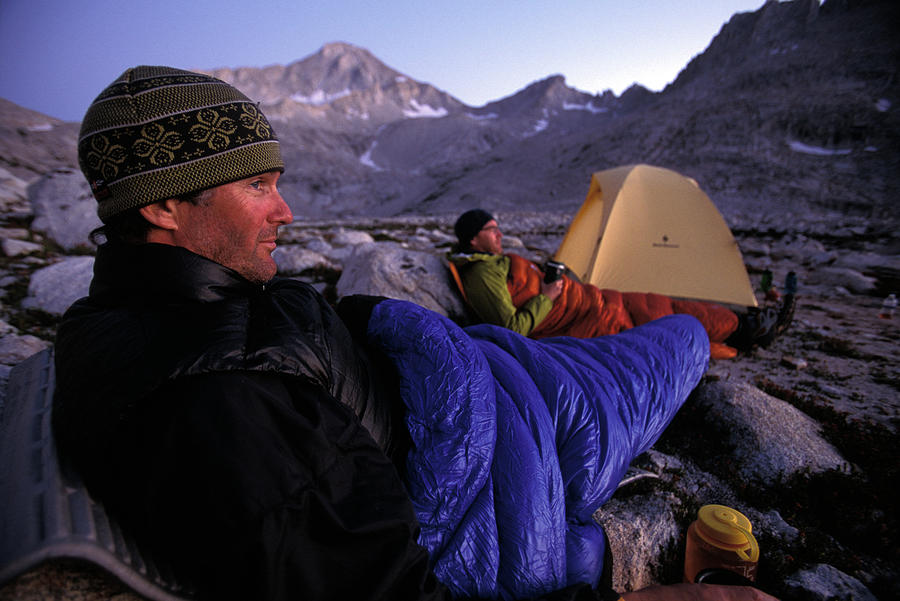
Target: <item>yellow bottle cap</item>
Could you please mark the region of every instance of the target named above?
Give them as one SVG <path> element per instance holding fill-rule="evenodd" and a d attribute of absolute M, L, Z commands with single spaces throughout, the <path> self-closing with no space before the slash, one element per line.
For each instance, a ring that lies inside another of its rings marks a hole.
<path fill-rule="evenodd" d="M 727 506 L 710 504 L 702 506 L 698 512 L 697 529 L 702 538 L 711 544 L 722 549 L 733 550 L 743 559 L 747 561 L 757 561 L 759 556 L 759 548 L 756 540 L 752 533 L 752 525 L 747 517 L 740 512 Z"/>

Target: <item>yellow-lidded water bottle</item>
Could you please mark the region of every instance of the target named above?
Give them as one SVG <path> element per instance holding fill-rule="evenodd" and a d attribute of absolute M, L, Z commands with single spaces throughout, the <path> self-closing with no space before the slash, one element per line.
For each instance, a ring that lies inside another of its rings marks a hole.
<path fill-rule="evenodd" d="M 759 556 L 759 546 L 752 532 L 752 523 L 740 512 L 727 506 L 710 504 L 699 508 L 697 519 L 688 528 L 686 539 L 684 577 L 686 582 L 694 582 L 699 572 L 708 569 L 725 569 L 735 572 L 751 581 L 755 581 Z"/>

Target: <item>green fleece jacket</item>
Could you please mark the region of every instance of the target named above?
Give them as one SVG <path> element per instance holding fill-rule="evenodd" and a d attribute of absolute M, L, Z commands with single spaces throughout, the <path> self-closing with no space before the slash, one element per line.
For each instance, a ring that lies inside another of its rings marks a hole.
<path fill-rule="evenodd" d="M 470 254 L 457 252 L 449 255 L 448 259 L 457 267 L 467 298 L 468 303 L 477 316 L 484 322 L 505 327 L 525 336 L 529 335 L 533 330 L 549 313 L 553 305 L 553 301 L 543 293 L 531 298 L 518 308 L 513 305 L 507 284 L 510 261 L 508 256 L 474 252 Z"/>

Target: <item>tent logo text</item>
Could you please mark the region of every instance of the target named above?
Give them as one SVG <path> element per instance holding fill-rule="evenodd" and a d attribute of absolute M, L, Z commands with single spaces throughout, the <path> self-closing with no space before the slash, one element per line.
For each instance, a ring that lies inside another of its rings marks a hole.
<path fill-rule="evenodd" d="M 656 242 L 652 243 L 652 247 L 671 248 L 679 248 L 681 245 L 669 243 L 669 239 L 667 235 L 662 235 L 662 242 Z"/>

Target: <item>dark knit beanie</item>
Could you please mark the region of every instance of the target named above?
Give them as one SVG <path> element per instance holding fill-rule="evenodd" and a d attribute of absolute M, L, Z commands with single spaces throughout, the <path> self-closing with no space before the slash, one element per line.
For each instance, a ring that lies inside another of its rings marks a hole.
<path fill-rule="evenodd" d="M 462 214 L 457 220 L 454 226 L 454 230 L 462 248 L 467 248 L 474 237 L 478 234 L 485 224 L 494 219 L 492 215 L 482 209 L 472 209 Z"/>
<path fill-rule="evenodd" d="M 98 203 L 98 215 L 103 222 L 124 211 L 166 199 L 196 192 L 270 171 L 284 169 L 277 138 L 272 127 L 257 106 L 233 86 L 210 76 L 162 66 L 139 66 L 126 71 L 93 101 L 82 122 L 78 146 L 79 163 Z"/>

